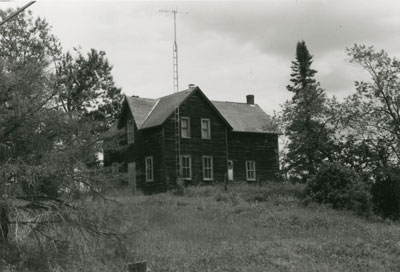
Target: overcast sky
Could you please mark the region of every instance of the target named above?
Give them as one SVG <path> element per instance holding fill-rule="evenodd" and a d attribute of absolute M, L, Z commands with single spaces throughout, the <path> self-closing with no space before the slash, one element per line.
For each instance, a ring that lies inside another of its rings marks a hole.
<path fill-rule="evenodd" d="M 268 113 L 279 110 L 282 103 L 292 95 L 285 89 L 289 83 L 291 62 L 294 58 L 296 43 L 303 39 L 314 58 L 313 68 L 317 70 L 316 78 L 329 95 L 335 95 L 341 98 L 354 91 L 353 81 L 366 78 L 366 74 L 356 66 L 348 63 L 345 48 L 357 44 L 373 45 L 378 49 L 383 49 L 393 56 L 400 56 L 400 1 L 374 0 L 307 1 L 303 0 L 249 1 L 180 1 L 176 2 L 100 1 L 39 1 L 29 8 L 35 15 L 46 18 L 66 51 L 79 46 L 85 51 L 93 48 L 105 51 L 113 68 L 114 80 L 126 95 L 155 98 L 169 94 L 173 91 L 172 69 L 173 15 L 158 12 L 163 9 L 177 9 L 188 14 L 181 14 L 177 17 L 179 60 L 179 82 L 181 91 L 191 83 L 200 87 L 211 100 L 244 102 L 246 94 L 254 94 L 256 102 Z M 0 3 L 0 8 L 23 6 L 27 1 Z"/>

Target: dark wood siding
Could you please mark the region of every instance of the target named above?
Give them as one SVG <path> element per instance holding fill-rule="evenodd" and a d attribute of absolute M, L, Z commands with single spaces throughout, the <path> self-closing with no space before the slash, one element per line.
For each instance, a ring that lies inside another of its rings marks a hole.
<path fill-rule="evenodd" d="M 165 183 L 163 171 L 163 159 L 162 127 L 156 127 L 149 129 L 142 131 L 143 137 L 143 155 L 141 159 L 143 165 L 141 175 L 140 177 L 141 181 L 141 186 L 146 193 L 160 192 L 165 191 Z M 145 158 L 152 155 L 153 159 L 153 173 L 154 177 L 152 182 L 146 182 L 145 175 Z"/>
<path fill-rule="evenodd" d="M 140 187 L 142 186 L 144 180 L 142 174 L 144 170 L 144 160 L 142 160 L 145 151 L 144 146 L 144 142 L 143 133 L 140 129 L 139 131 L 135 122 L 134 125 L 134 132 L 135 142 L 130 144 L 127 143 L 127 126 L 126 128 L 127 121 L 133 119 L 131 114 L 128 110 L 125 115 L 121 118 L 120 123 L 122 125 L 119 129 L 119 133 L 116 134 L 107 141 L 113 146 L 105 148 L 104 161 L 104 167 L 110 166 L 114 162 L 118 162 L 120 166 L 120 172 L 124 172 L 127 173 L 127 164 L 131 162 L 136 162 L 137 182 L 137 186 Z"/>
<path fill-rule="evenodd" d="M 118 128 L 118 132 L 116 133 L 108 139 L 105 140 L 104 166 L 110 166 L 113 162 L 117 162 L 125 164 L 123 167 L 123 171 L 126 171 L 126 163 L 134 161 L 141 156 L 139 147 L 142 141 L 141 133 L 138 129 L 136 123 L 134 125 L 135 143 L 128 145 L 127 140 L 127 129 L 126 125 L 127 121 L 133 119 L 132 115 L 129 113 L 124 115 L 120 122 L 122 126 Z"/>
<path fill-rule="evenodd" d="M 180 106 L 180 117 L 190 117 L 190 125 L 191 137 L 188 139 L 180 139 L 181 143 L 181 155 L 190 155 L 192 159 L 192 180 L 187 183 L 197 183 L 203 181 L 203 175 L 202 156 L 213 156 L 213 162 L 214 181 L 222 181 L 226 172 L 227 166 L 225 130 L 227 126 L 225 122 L 221 119 L 217 113 L 210 105 L 206 99 L 198 93 L 194 93 Z M 164 156 L 165 160 L 165 175 L 168 180 L 173 183 L 176 179 L 175 125 L 174 120 L 175 117 L 173 113 L 164 124 L 165 152 Z M 211 139 L 201 139 L 201 119 L 206 118 L 210 119 L 211 131 Z"/>
<path fill-rule="evenodd" d="M 276 180 L 276 175 L 279 169 L 278 154 L 278 135 L 274 134 L 247 133 L 233 132 L 228 134 L 228 145 L 229 159 L 234 161 L 234 181 L 246 181 L 246 160 L 256 161 L 256 173 L 258 179 L 259 177 L 262 181 L 269 180 Z"/>
<path fill-rule="evenodd" d="M 246 181 L 246 160 L 256 161 L 256 176 L 262 180 L 275 180 L 279 169 L 278 156 L 278 134 L 272 134 L 231 132 L 230 127 L 204 96 L 199 92 L 194 92 L 180 107 L 180 117 L 190 117 L 190 131 L 191 137 L 187 139 L 180 138 L 181 148 L 181 155 L 190 155 L 192 160 L 192 180 L 187 183 L 196 183 L 203 182 L 203 167 L 202 156 L 213 156 L 213 174 L 215 182 L 222 182 L 227 171 L 227 159 L 232 160 L 234 165 L 234 181 Z M 120 121 L 120 131 L 113 141 L 117 142 L 117 147 L 112 150 L 105 150 L 104 166 L 109 166 L 113 162 L 120 162 L 123 171 L 127 172 L 127 163 L 135 161 L 137 175 L 136 180 L 138 188 L 142 188 L 145 193 L 165 191 L 168 186 L 176 183 L 175 114 L 171 114 L 161 126 L 140 130 L 135 126 L 135 143 L 127 145 L 126 121 L 133 118 L 129 110 L 125 110 Z M 153 157 L 153 182 L 145 182 L 145 159 L 148 155 Z M 211 130 L 211 139 L 201 139 L 201 121 L 202 117 L 210 120 Z"/>

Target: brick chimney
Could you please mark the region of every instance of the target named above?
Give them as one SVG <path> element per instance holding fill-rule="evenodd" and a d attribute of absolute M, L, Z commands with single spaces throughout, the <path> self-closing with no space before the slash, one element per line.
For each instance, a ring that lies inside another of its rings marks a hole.
<path fill-rule="evenodd" d="M 195 84 L 188 84 L 189 91 L 190 90 L 192 90 L 196 87 Z"/>
<path fill-rule="evenodd" d="M 246 99 L 247 104 L 252 105 L 254 105 L 254 95 L 248 95 L 247 94 Z"/>

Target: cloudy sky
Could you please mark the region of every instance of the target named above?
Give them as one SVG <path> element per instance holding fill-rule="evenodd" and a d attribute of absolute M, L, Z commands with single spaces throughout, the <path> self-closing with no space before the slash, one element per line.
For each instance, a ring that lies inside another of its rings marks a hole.
<path fill-rule="evenodd" d="M 35 15 L 46 18 L 66 51 L 79 46 L 85 51 L 94 48 L 105 51 L 113 68 L 115 81 L 125 94 L 154 98 L 169 94 L 173 90 L 172 69 L 173 15 L 158 12 L 164 9 L 177 9 L 182 12 L 177 18 L 178 36 L 180 89 L 184 89 L 191 83 L 198 85 L 211 100 L 244 102 L 246 94 L 254 94 L 256 102 L 268 113 L 279 110 L 282 103 L 292 95 L 285 88 L 289 83 L 291 62 L 294 58 L 297 41 L 304 40 L 314 58 L 314 67 L 318 72 L 316 76 L 329 95 L 344 97 L 354 91 L 353 82 L 367 77 L 365 73 L 357 67 L 348 63 L 345 48 L 357 44 L 373 45 L 378 49 L 383 49 L 393 56 L 400 56 L 400 1 L 337 0 L 333 1 L 323 0 L 229 1 L 180 1 L 176 2 L 158 1 L 39 1 L 29 8 Z M 0 8 L 23 6 L 27 1 L 0 3 Z"/>

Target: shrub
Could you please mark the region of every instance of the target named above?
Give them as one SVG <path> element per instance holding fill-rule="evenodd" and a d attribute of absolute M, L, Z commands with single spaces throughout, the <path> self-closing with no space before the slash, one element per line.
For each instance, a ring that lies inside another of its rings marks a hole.
<path fill-rule="evenodd" d="M 319 203 L 324 203 L 331 204 L 334 209 L 341 209 L 353 210 L 358 213 L 369 214 L 372 206 L 372 198 L 369 187 L 355 171 L 344 166 L 338 163 L 324 163 L 313 177 L 307 182 L 306 192 L 311 198 L 313 200 Z"/>
<path fill-rule="evenodd" d="M 372 186 L 371 190 L 373 198 L 374 209 L 377 214 L 387 218 L 396 219 L 400 219 L 400 169 L 396 168 L 387 168 L 379 171 L 379 173 L 376 178 L 375 182 Z"/>

